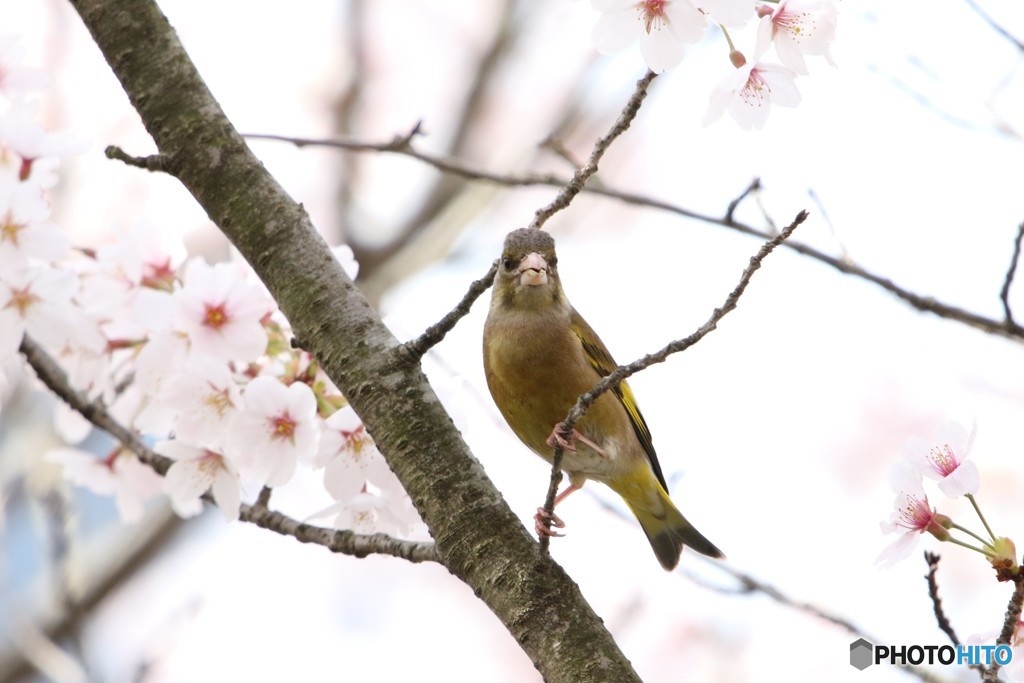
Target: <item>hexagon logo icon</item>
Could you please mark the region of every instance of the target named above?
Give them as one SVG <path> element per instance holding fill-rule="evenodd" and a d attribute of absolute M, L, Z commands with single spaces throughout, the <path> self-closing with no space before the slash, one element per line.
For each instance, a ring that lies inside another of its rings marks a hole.
<path fill-rule="evenodd" d="M 863 638 L 860 638 L 850 644 L 850 664 L 856 668 L 862 671 L 873 663 L 873 644 Z"/>

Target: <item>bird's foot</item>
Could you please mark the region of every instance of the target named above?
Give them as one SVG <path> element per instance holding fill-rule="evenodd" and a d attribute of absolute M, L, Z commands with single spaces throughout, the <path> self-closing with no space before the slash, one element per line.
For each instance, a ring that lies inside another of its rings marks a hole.
<path fill-rule="evenodd" d="M 552 529 L 551 527 L 562 528 L 566 527 L 564 521 L 553 512 L 549 512 L 542 507 L 539 507 L 534 518 L 535 522 L 535 529 L 538 536 L 545 537 L 562 537 L 565 535 Z"/>
<path fill-rule="evenodd" d="M 601 456 L 605 458 L 609 457 L 607 452 L 593 441 L 585 436 L 574 428 L 569 435 L 568 440 L 563 436 L 564 424 L 560 422 L 554 428 L 551 434 L 546 441 L 547 445 L 553 448 L 558 447 L 562 448 L 565 452 L 572 453 L 577 453 L 575 441 L 579 441 L 587 446 Z"/>

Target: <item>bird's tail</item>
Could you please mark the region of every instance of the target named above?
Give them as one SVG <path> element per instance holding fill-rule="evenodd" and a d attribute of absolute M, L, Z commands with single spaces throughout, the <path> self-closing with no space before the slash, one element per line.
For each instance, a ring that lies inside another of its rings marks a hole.
<path fill-rule="evenodd" d="M 616 491 L 621 495 L 640 523 L 660 563 L 668 571 L 673 570 L 677 565 L 684 546 L 689 546 L 696 551 L 713 558 L 724 558 L 724 554 L 692 525 L 678 510 L 662 487 L 654 479 L 653 486 L 646 486 L 639 490 L 633 487 L 626 491 L 620 490 Z"/>

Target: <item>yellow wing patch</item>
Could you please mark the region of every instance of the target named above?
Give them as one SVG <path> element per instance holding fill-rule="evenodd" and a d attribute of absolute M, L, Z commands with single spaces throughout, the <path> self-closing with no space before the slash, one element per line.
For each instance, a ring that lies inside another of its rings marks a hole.
<path fill-rule="evenodd" d="M 657 479 L 667 493 L 668 488 L 654 449 L 649 429 L 639 409 L 632 391 L 627 383 L 624 381 L 612 390 L 625 409 L 638 439 L 647 455 Z M 602 378 L 613 372 L 617 366 L 604 344 L 590 326 L 577 312 L 573 311 L 570 328 L 579 339 L 589 363 Z"/>

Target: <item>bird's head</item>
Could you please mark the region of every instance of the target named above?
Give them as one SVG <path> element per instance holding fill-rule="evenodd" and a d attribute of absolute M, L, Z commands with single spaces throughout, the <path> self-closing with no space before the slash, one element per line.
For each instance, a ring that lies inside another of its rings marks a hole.
<path fill-rule="evenodd" d="M 547 232 L 538 229 L 522 228 L 509 233 L 505 240 L 503 250 L 494 282 L 494 300 L 496 304 L 511 306 L 518 308 L 538 308 L 564 302 L 564 297 L 558 275 L 554 240 Z"/>

